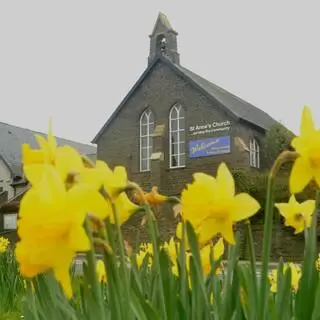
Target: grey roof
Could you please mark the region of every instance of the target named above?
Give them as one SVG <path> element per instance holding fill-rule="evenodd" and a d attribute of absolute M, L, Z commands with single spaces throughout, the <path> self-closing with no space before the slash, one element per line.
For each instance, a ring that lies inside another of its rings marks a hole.
<path fill-rule="evenodd" d="M 92 141 L 92 143 L 96 143 L 98 139 L 111 122 L 134 92 L 159 61 L 164 63 L 181 76 L 188 82 L 192 84 L 200 90 L 210 99 L 214 102 L 217 103 L 236 118 L 244 120 L 264 130 L 268 130 L 273 125 L 279 123 L 265 112 L 240 98 L 205 79 L 191 71 L 171 61 L 163 56 L 157 56 L 154 60 L 143 73 L 107 121 L 97 134 Z"/>
<path fill-rule="evenodd" d="M 21 172 L 22 166 L 21 167 L 22 156 L 21 152 L 23 143 L 27 143 L 33 148 L 39 148 L 35 138 L 35 133 L 45 137 L 48 135 L 43 133 L 42 133 L 0 122 L 0 155 L 7 164 L 15 176 L 21 176 Z M 96 147 L 92 145 L 81 143 L 76 142 L 56 137 L 58 145 L 69 145 L 73 147 L 81 153 L 87 155 L 91 155 L 96 153 Z"/>
<path fill-rule="evenodd" d="M 260 109 L 238 97 L 224 89 L 205 79 L 191 71 L 179 65 L 174 66 L 182 71 L 185 75 L 191 79 L 201 87 L 230 111 L 239 118 L 245 120 L 266 130 L 278 122 L 268 114 Z"/>

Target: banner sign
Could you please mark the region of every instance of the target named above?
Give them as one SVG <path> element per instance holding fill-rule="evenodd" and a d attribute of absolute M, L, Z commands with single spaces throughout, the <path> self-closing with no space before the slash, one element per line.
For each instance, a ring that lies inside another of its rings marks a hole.
<path fill-rule="evenodd" d="M 228 120 L 224 121 L 214 121 L 212 122 L 199 125 L 200 124 L 189 126 L 189 133 L 192 135 L 198 135 L 209 134 L 217 132 L 225 131 L 229 131 L 231 126 L 231 122 Z"/>
<path fill-rule="evenodd" d="M 223 137 L 209 138 L 199 140 L 195 140 L 189 141 L 189 157 L 191 158 L 195 158 L 216 155 L 230 153 L 231 151 L 231 141 L 230 136 L 221 136 Z"/>

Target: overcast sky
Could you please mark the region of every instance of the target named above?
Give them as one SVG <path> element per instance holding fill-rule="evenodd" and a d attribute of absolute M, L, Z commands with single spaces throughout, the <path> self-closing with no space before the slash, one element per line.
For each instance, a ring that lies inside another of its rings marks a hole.
<path fill-rule="evenodd" d="M 75 0 L 29 1 L 0 1 L 0 121 L 40 131 L 47 131 L 49 116 L 53 118 L 54 133 L 58 136 L 89 143 L 146 68 L 149 48 L 149 37 L 159 11 L 165 13 L 174 29 L 179 33 L 178 42 L 181 64 L 211 81 L 257 106 L 298 133 L 301 111 L 304 104 L 309 104 L 320 128 L 320 56 L 319 33 L 320 27 L 319 8 L 304 1 L 266 1 L 261 5 L 262 1 L 153 1 L 83 1 Z"/>

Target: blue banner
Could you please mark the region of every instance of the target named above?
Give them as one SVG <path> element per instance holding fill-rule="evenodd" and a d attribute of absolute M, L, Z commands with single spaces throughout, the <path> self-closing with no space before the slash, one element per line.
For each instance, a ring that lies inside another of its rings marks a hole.
<path fill-rule="evenodd" d="M 230 140 L 231 142 L 230 136 L 221 136 L 223 137 L 208 138 L 199 140 L 195 140 L 189 141 L 189 157 L 191 158 L 195 158 L 208 156 L 215 155 L 230 153 L 231 151 L 231 145 Z"/>

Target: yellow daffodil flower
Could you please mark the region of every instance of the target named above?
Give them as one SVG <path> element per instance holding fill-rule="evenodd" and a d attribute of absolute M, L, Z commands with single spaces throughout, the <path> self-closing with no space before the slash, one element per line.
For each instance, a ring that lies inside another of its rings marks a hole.
<path fill-rule="evenodd" d="M 197 173 L 193 175 L 194 179 L 193 183 L 187 186 L 187 189 L 183 190 L 181 200 L 181 213 L 183 220 L 188 221 L 192 224 L 198 237 L 199 244 L 204 244 L 211 240 L 213 236 L 219 233 L 231 244 L 235 243 L 234 239 L 233 228 L 234 223 L 248 218 L 258 212 L 260 206 L 258 202 L 248 194 L 244 193 L 235 194 L 235 185 L 234 180 L 225 163 L 222 163 L 218 168 L 216 178 L 203 173 Z M 181 234 L 178 236 L 181 238 Z"/>
<path fill-rule="evenodd" d="M 96 267 L 96 271 L 99 283 L 107 283 L 107 278 L 105 266 L 104 262 L 100 259 L 97 262 Z"/>
<path fill-rule="evenodd" d="M 313 213 L 315 209 L 315 200 L 308 200 L 301 203 L 297 202 L 295 197 L 293 193 L 290 198 L 288 203 L 278 203 L 274 205 L 278 208 L 280 213 L 285 219 L 285 225 L 293 227 L 295 230 L 295 234 L 302 232 L 306 227 L 309 228 L 311 224 L 311 218 Z"/>
<path fill-rule="evenodd" d="M 124 193 L 120 193 L 114 201 L 115 209 L 116 207 L 119 223 L 120 225 L 127 221 L 130 217 L 140 209 L 140 207 L 131 202 L 127 195 Z M 111 205 L 110 200 L 108 201 L 109 205 L 108 216 L 110 216 L 110 221 L 113 225 L 115 222 L 114 215 L 112 210 L 113 210 Z"/>
<path fill-rule="evenodd" d="M 191 290 L 192 286 L 190 272 L 190 261 L 191 253 L 189 252 L 185 252 L 186 256 L 186 267 L 189 290 L 190 288 Z M 177 261 L 173 262 L 171 269 L 172 274 L 178 277 L 179 275 L 179 270 Z"/>
<path fill-rule="evenodd" d="M 31 278 L 50 270 L 53 270 L 55 277 L 60 283 L 67 297 L 70 298 L 72 294 L 70 282 L 69 268 L 73 258 L 77 252 L 82 252 L 90 250 L 90 243 L 83 227 L 84 220 L 87 213 L 92 212 L 102 216 L 108 209 L 105 199 L 91 186 L 82 184 L 78 184 L 67 190 L 57 170 L 52 165 L 43 165 L 41 169 L 43 178 L 35 183 L 31 180 L 33 187 L 27 191 L 21 201 L 19 213 L 18 230 L 18 235 L 21 240 L 17 243 L 15 251 L 22 275 L 27 278 Z M 37 175 L 34 176 L 38 179 Z"/>
<path fill-rule="evenodd" d="M 293 292 L 297 292 L 299 286 L 299 282 L 301 277 L 301 267 L 298 265 L 291 263 L 285 263 L 283 266 L 283 272 L 284 274 L 289 267 L 291 270 L 291 287 Z M 270 291 L 274 293 L 278 292 L 277 291 L 277 280 L 278 274 L 277 269 L 273 269 L 269 274 L 268 278 L 269 278 L 270 287 Z"/>
<path fill-rule="evenodd" d="M 303 110 L 300 131 L 300 136 L 293 138 L 291 145 L 300 156 L 295 161 L 291 172 L 289 184 L 291 193 L 297 193 L 302 191 L 308 184 L 311 180 L 315 180 L 318 186 L 320 187 L 320 130 L 315 128 L 311 112 L 309 108 L 306 105 Z"/>
<path fill-rule="evenodd" d="M 69 174 L 74 175 L 74 182 L 82 182 L 92 184 L 98 188 L 102 185 L 101 181 L 100 172 L 95 168 L 88 168 L 84 163 L 79 153 L 73 148 L 67 145 L 58 147 L 55 137 L 53 135 L 51 121 L 50 119 L 49 132 L 46 140 L 42 135 L 35 134 L 40 149 L 31 149 L 30 145 L 26 144 L 22 144 L 22 155 L 24 171 L 30 171 L 34 166 L 32 165 L 38 165 L 36 173 L 41 175 L 41 170 L 39 170 L 40 166 L 44 164 L 49 164 L 55 166 L 60 174 L 63 181 L 66 181 Z"/>
<path fill-rule="evenodd" d="M 103 186 L 109 197 L 108 201 L 109 205 L 108 215 L 110 218 L 110 222 L 114 224 L 115 222 L 112 206 L 112 201 L 115 206 L 118 215 L 119 223 L 122 224 L 128 220 L 133 214 L 139 210 L 139 207 L 130 200 L 127 195 L 124 191 L 127 186 L 128 182 L 127 175 L 125 168 L 121 166 L 118 166 L 112 171 L 105 162 L 98 160 L 96 163 L 96 168 L 98 173 L 100 177 L 100 181 Z"/>
<path fill-rule="evenodd" d="M 154 186 L 149 193 L 144 193 L 144 199 L 148 204 L 156 206 L 160 205 L 164 203 L 168 200 L 168 197 L 158 193 L 158 187 Z M 140 194 L 136 193 L 134 195 L 135 200 L 140 204 L 143 204 L 143 200 Z"/>
<path fill-rule="evenodd" d="M 179 247 L 180 247 L 179 243 L 175 241 L 173 237 L 171 237 L 169 241 L 164 243 L 163 248 L 167 253 L 169 257 L 172 262 L 172 263 L 176 263 L 178 254 L 179 252 Z"/>
<path fill-rule="evenodd" d="M 3 237 L 0 237 L 0 254 L 6 252 L 10 242 L 9 241 L 9 240 Z"/>
<path fill-rule="evenodd" d="M 152 263 L 152 253 L 150 251 L 140 250 L 136 255 L 136 261 L 138 268 L 140 268 L 145 258 L 148 256 L 147 260 L 148 258 L 147 264 L 149 268 L 151 267 Z"/>
<path fill-rule="evenodd" d="M 30 145 L 26 144 L 22 144 L 22 155 L 23 163 L 26 165 L 37 163 L 54 164 L 55 160 L 55 156 L 57 148 L 57 143 L 55 138 L 52 132 L 52 122 L 50 118 L 49 127 L 49 131 L 46 139 L 42 136 L 38 134 L 34 135 L 37 141 L 40 148 L 37 150 L 31 149 Z"/>
<path fill-rule="evenodd" d="M 64 182 L 68 182 L 67 179 L 70 174 L 72 177 L 72 181 L 69 183 L 71 186 L 76 183 L 86 183 L 92 185 L 97 189 L 101 188 L 102 183 L 99 171 L 95 168 L 87 168 L 84 164 L 80 155 L 76 150 L 71 147 L 67 146 L 63 146 L 57 148 L 55 152 L 54 165 L 61 178 Z M 35 184 L 39 181 L 41 181 L 42 175 L 42 167 L 51 163 L 34 163 L 30 164 L 24 164 L 23 170 L 29 182 Z"/>
<path fill-rule="evenodd" d="M 96 162 L 96 167 L 99 172 L 103 185 L 110 198 L 114 200 L 118 195 L 124 191 L 127 186 L 128 182 L 128 180 L 126 170 L 123 166 L 116 166 L 113 171 L 111 170 L 105 162 L 98 160 Z"/>

